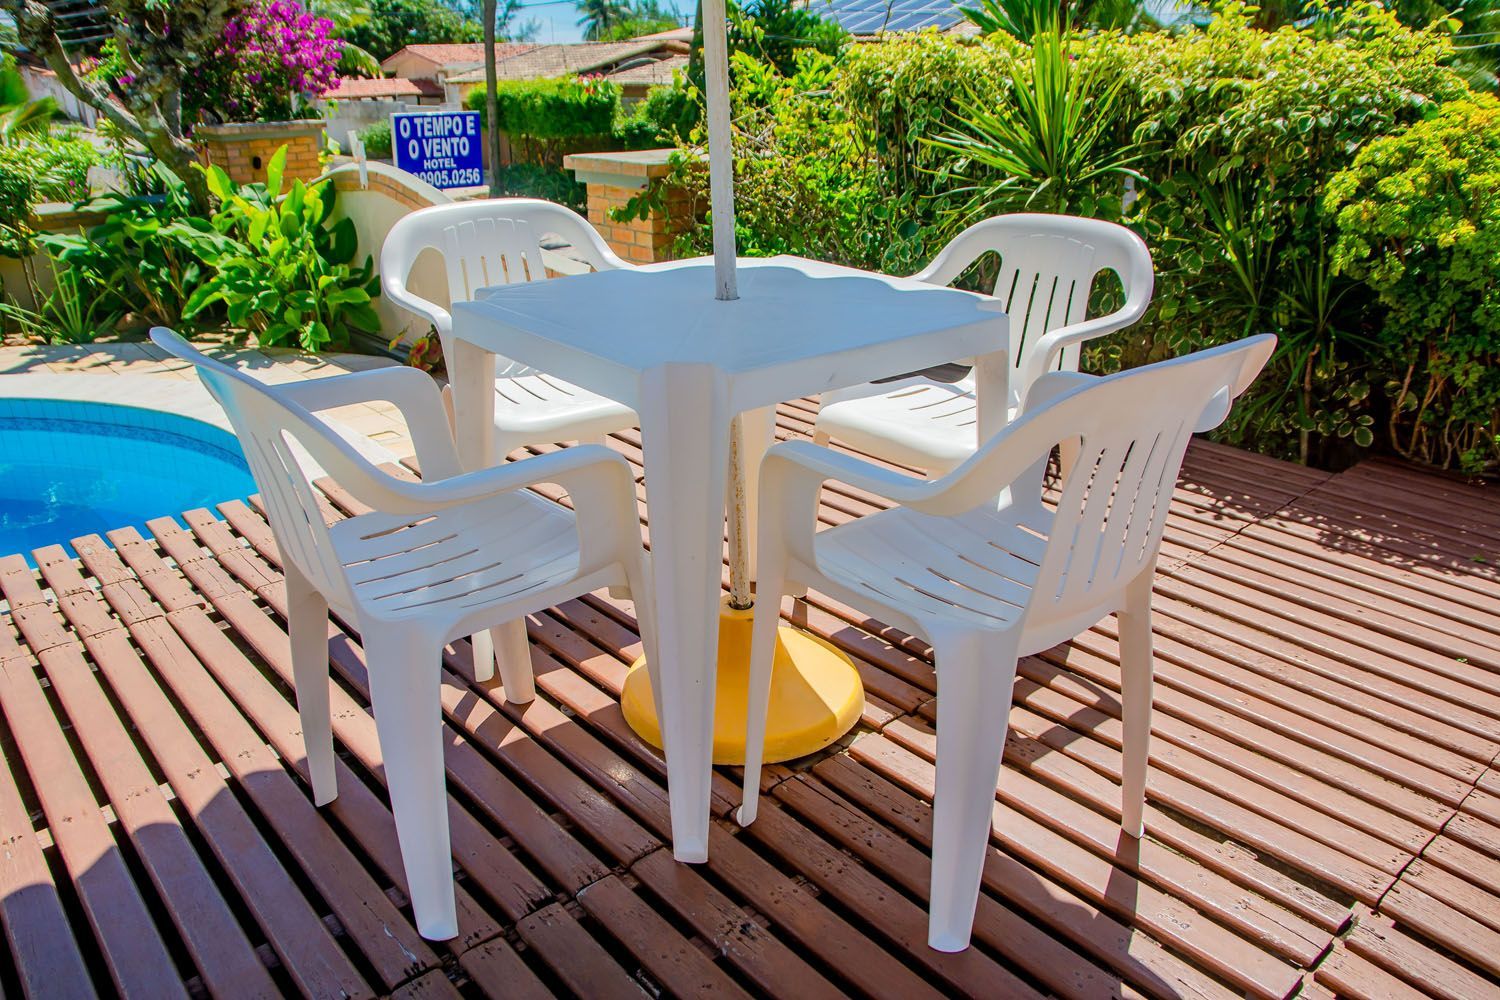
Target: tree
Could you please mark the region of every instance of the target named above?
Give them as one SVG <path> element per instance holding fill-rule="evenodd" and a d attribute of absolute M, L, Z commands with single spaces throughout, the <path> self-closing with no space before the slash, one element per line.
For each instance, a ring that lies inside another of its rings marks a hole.
<path fill-rule="evenodd" d="M 121 88 L 115 101 L 109 81 L 88 78 L 75 72 L 74 65 L 85 54 L 73 24 L 39 0 L 0 0 L 0 9 L 14 20 L 19 45 L 43 60 L 69 92 L 94 109 L 131 140 L 140 144 L 184 181 L 195 203 L 206 212 L 211 200 L 201 172 L 192 168 L 197 161 L 196 149 L 184 134 L 182 95 L 186 86 L 212 56 L 238 6 L 233 0 L 175 0 L 170 5 L 156 0 L 103 0 L 103 36 L 113 39 L 129 76 L 129 85 Z"/>
<path fill-rule="evenodd" d="M 577 23 L 583 30 L 585 40 L 599 40 L 609 35 L 616 25 L 628 19 L 631 14 L 631 7 L 623 0 L 578 0 L 577 7 L 581 15 Z"/>
<path fill-rule="evenodd" d="M 479 19 L 467 19 L 451 7 L 435 0 L 369 0 L 366 17 L 340 29 L 340 37 L 351 44 L 367 50 L 378 58 L 385 58 L 408 44 L 453 43 L 470 43 L 483 40 L 484 33 Z"/>
<path fill-rule="evenodd" d="M 672 30 L 680 26 L 680 21 L 675 9 L 668 9 L 657 0 L 641 0 L 631 7 L 624 18 L 616 22 L 596 39 L 602 41 L 618 41 L 629 40 L 644 35 Z"/>

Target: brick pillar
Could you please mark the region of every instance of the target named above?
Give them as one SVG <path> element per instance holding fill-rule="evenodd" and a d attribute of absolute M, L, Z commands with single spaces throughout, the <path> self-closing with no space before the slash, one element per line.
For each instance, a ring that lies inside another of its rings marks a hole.
<path fill-rule="evenodd" d="M 611 221 L 609 213 L 639 195 L 650 183 L 670 173 L 668 159 L 673 149 L 569 154 L 564 159 L 564 168 L 572 171 L 587 188 L 587 216 L 616 253 L 628 261 L 643 263 L 671 259 L 673 245 L 678 235 L 691 225 L 696 216 L 687 193 L 680 189 L 669 190 L 664 200 L 664 210 L 653 211 L 647 218 L 623 223 Z"/>
<path fill-rule="evenodd" d="M 197 126 L 194 132 L 204 162 L 220 166 L 236 184 L 266 181 L 266 167 L 279 147 L 287 145 L 288 151 L 283 183 L 296 179 L 310 181 L 322 172 L 319 158 L 325 126 L 321 119 L 295 121 Z"/>

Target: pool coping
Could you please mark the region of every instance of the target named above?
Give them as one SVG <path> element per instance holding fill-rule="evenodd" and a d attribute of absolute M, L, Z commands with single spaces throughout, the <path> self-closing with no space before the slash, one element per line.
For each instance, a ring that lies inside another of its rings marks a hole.
<path fill-rule="evenodd" d="M 0 376 L 0 399 L 48 399 L 69 402 L 88 402 L 131 407 L 176 415 L 211 425 L 234 435 L 234 430 L 226 414 L 205 387 L 195 380 L 162 378 L 151 374 L 93 374 L 82 372 L 23 372 Z M 399 457 L 358 431 L 334 419 L 324 418 L 328 424 L 366 459 L 377 465 L 399 461 Z M 321 468 L 316 468 L 313 475 L 323 475 Z"/>

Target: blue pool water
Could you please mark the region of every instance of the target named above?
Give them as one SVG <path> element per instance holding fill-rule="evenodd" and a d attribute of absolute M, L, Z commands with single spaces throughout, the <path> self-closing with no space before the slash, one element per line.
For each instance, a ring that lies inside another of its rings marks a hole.
<path fill-rule="evenodd" d="M 38 399 L 0 399 L 0 554 L 29 553 L 35 548 L 127 526 L 141 527 L 150 519 L 249 495 L 256 490 L 236 438 L 217 427 L 179 415 L 110 404 Z"/>

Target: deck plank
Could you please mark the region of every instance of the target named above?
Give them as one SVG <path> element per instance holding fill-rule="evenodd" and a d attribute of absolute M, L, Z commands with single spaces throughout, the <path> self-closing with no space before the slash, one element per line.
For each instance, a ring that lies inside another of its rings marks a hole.
<path fill-rule="evenodd" d="M 12 656 L 0 667 L 0 706 L 46 816 L 47 823 L 117 990 L 126 997 L 187 997 L 182 977 L 156 924 L 90 785 L 30 663 Z M 25 638 L 40 634 L 39 620 L 51 611 L 34 609 L 31 614 L 12 613 Z M 7 557 L 0 568 L 7 576 L 30 573 L 23 561 Z M 39 642 L 44 656 L 49 650 L 68 648 L 63 641 Z"/>
<path fill-rule="evenodd" d="M 58 888 L 8 762 L 0 761 L 0 860 L 0 919 L 23 991 L 33 997 L 56 989 L 57 995 L 83 998 L 96 995 L 87 967 L 59 895 Z M 0 672 L 32 668 L 30 656 L 19 648 L 8 627 L 0 628 Z"/>

